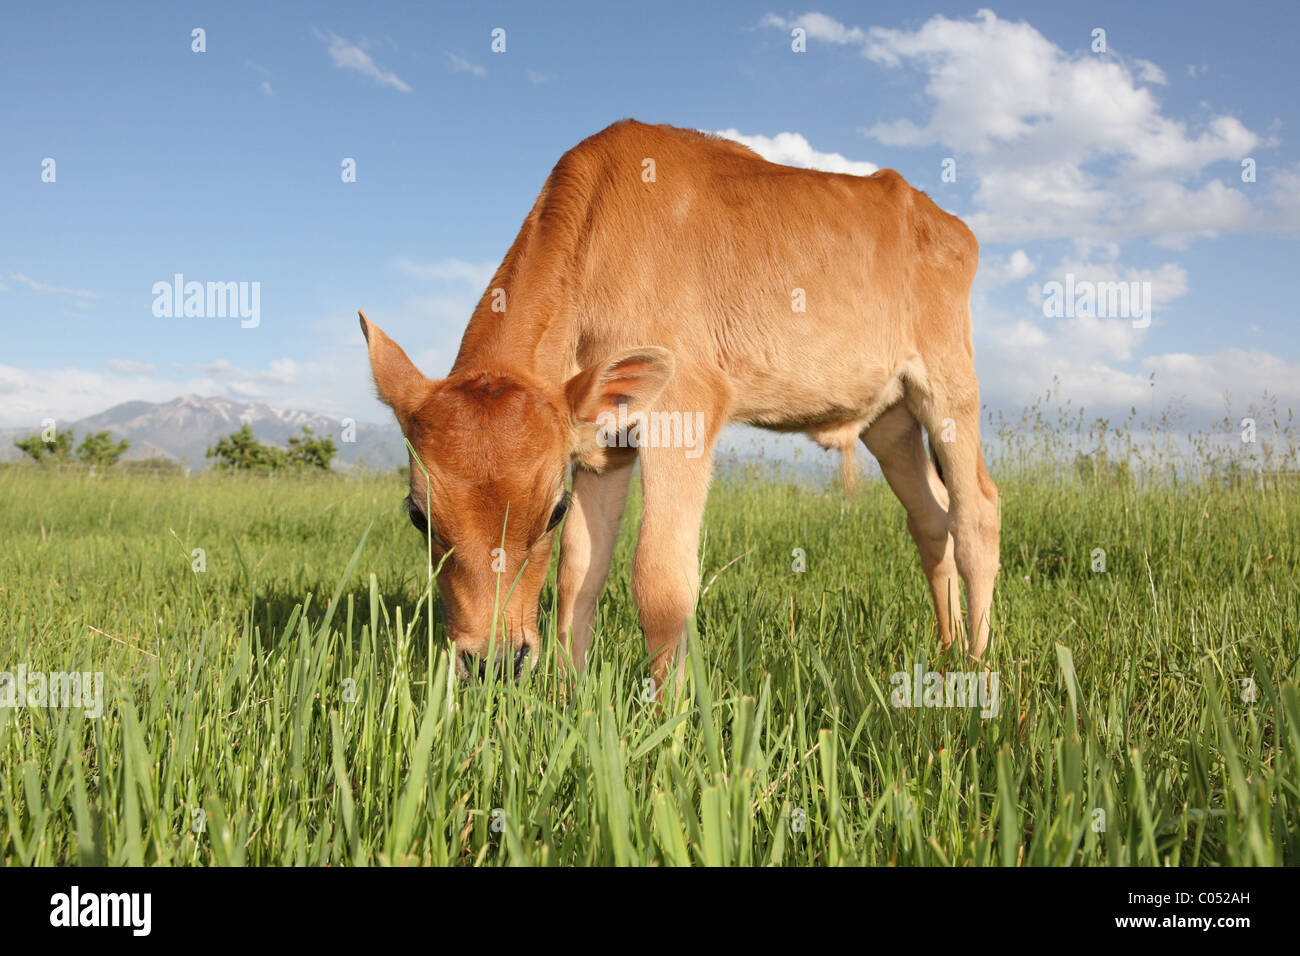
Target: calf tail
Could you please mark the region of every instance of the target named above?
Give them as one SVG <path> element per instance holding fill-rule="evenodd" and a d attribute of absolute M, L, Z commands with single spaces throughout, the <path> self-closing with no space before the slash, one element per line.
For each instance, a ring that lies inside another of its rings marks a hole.
<path fill-rule="evenodd" d="M 840 474 L 843 490 L 850 491 L 856 487 L 858 478 L 858 470 L 855 452 L 855 443 L 846 445 L 841 448 L 842 456 Z"/>

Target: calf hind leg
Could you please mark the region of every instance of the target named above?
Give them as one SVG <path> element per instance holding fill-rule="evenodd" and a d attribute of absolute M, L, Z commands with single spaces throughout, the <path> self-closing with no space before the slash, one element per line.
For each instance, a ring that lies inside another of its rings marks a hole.
<path fill-rule="evenodd" d="M 909 388 L 908 401 L 912 411 L 929 433 L 943 473 L 943 481 L 949 496 L 948 529 L 953 538 L 955 564 L 966 588 L 967 610 L 966 649 L 971 657 L 980 658 L 988 644 L 994 582 L 999 566 L 999 533 L 998 490 L 987 472 L 980 447 L 978 391 L 972 369 L 969 388 L 953 388 L 948 394 L 960 397 L 955 399 L 933 394 L 920 394 Z"/>
<path fill-rule="evenodd" d="M 923 570 L 928 580 L 935 611 L 941 650 L 947 650 L 952 640 L 951 613 L 954 609 L 960 614 L 961 604 L 953 542 L 948 530 L 948 494 L 926 452 L 920 426 L 904 404 L 899 403 L 884 412 L 862 435 L 863 442 L 879 462 L 884 477 L 908 513 L 907 527 L 919 551 Z"/>

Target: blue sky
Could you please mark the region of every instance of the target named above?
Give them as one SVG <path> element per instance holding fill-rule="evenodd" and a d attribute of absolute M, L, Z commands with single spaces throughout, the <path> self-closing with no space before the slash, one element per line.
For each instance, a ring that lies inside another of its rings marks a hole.
<path fill-rule="evenodd" d="M 1295 293 L 1300 193 L 1294 46 L 1300 12 L 1291 4 L 1134 4 L 1082 4 L 1073 12 L 1024 3 L 921 9 L 912 4 L 480 4 L 421 9 L 409 4 L 189 5 L 9 4 L 0 20 L 0 209 L 0 426 L 33 426 L 45 417 L 74 418 L 128 399 L 211 393 L 375 421 L 390 420 L 373 396 L 354 311 L 361 306 L 433 376 L 447 371 L 470 311 L 557 158 L 577 141 L 623 116 L 734 134 L 778 162 L 862 171 L 890 165 L 974 227 L 983 251 L 974 299 L 975 345 L 986 402 L 1015 409 L 1060 380 L 1062 395 L 1102 412 L 1150 400 L 1149 375 L 1156 374 L 1156 404 L 1178 400 L 1199 416 L 1222 412 L 1226 392 L 1239 409 L 1266 391 L 1300 409 Z M 1124 318 L 1044 318 L 1042 286 L 1069 273 L 1085 281 L 1150 281 L 1155 302 L 1149 329 Z M 152 286 L 180 271 L 188 280 L 260 282 L 260 324 L 244 329 L 237 318 L 156 318 Z M 357 182 L 340 181 L 343 158 L 356 159 Z M 491 52 L 493 28 L 505 29 L 506 52 Z M 1255 160 L 1256 182 L 1242 182 L 1242 158 Z M 941 181 L 943 159 L 956 160 L 956 182 Z M 193 28 L 205 30 L 206 52 L 191 51 Z M 1106 52 L 1092 51 L 1094 27 L 1106 30 Z M 793 29 L 805 31 L 807 52 L 791 51 Z M 42 182 L 44 159 L 55 160 L 55 182 Z"/>

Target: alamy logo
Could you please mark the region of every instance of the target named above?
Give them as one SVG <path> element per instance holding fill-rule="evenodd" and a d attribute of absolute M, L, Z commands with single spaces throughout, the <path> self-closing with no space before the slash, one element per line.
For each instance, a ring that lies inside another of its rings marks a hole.
<path fill-rule="evenodd" d="M 1066 273 L 1065 282 L 1050 281 L 1043 284 L 1043 313 L 1046 318 L 1130 318 L 1134 328 L 1148 328 L 1151 322 L 1152 284 L 1148 281 L 1119 281 L 1097 282 L 1076 279 L 1073 273 Z"/>
<path fill-rule="evenodd" d="M 130 927 L 136 937 L 148 936 L 151 931 L 151 893 L 117 893 L 83 892 L 74 884 L 68 893 L 56 893 L 51 898 L 50 925 L 54 927 Z"/>
<path fill-rule="evenodd" d="M 84 709 L 86 719 L 97 719 L 103 714 L 103 672 L 52 672 L 28 671 L 25 665 L 19 665 L 15 672 L 0 671 L 0 709 L 10 708 L 45 707 L 69 709 L 76 708 Z"/>
<path fill-rule="evenodd" d="M 945 673 L 937 671 L 923 671 L 918 663 L 911 674 L 899 671 L 892 675 L 890 681 L 894 688 L 891 694 L 891 703 L 898 708 L 922 707 L 933 708 L 939 707 L 979 709 L 982 718 L 995 718 L 1000 710 L 999 676 L 997 672 L 982 671 L 978 673 L 955 671 Z"/>
<path fill-rule="evenodd" d="M 171 283 L 161 281 L 154 284 L 150 292 L 155 296 L 151 312 L 157 318 L 216 318 L 239 317 L 243 328 L 256 328 L 260 323 L 260 281 L 210 282 L 185 281 L 183 274 L 176 273 Z"/>
<path fill-rule="evenodd" d="M 698 458 L 703 454 L 705 425 L 703 412 L 657 411 L 629 413 L 626 405 L 620 404 L 617 412 L 602 412 L 597 417 L 597 442 L 602 447 L 635 448 L 643 447 L 662 448 L 684 448 L 688 459 Z"/>

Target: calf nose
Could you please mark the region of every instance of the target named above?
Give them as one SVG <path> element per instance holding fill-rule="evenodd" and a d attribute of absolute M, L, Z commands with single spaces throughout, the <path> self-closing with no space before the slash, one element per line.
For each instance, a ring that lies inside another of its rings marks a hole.
<path fill-rule="evenodd" d="M 497 653 L 491 661 L 482 656 L 466 651 L 459 654 L 465 676 L 471 678 L 485 679 L 490 675 L 494 675 L 499 664 L 504 665 L 508 659 L 512 659 L 513 665 L 511 676 L 518 678 L 524 669 L 530 650 L 527 645 L 520 645 L 511 656 L 509 650 L 503 650 Z"/>

